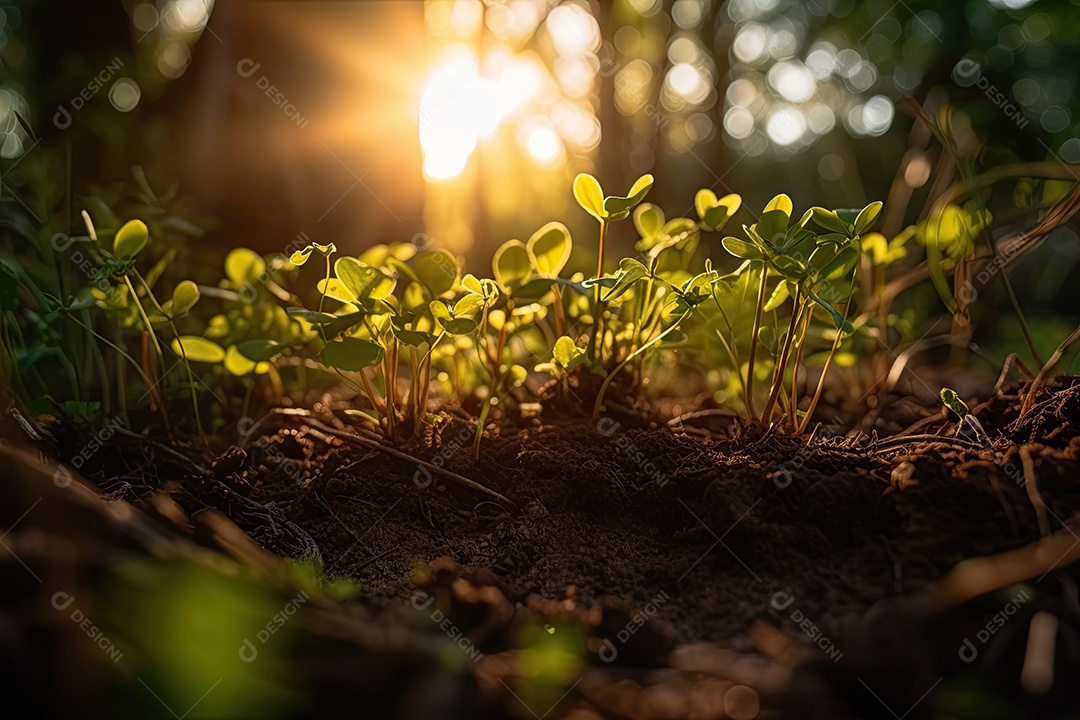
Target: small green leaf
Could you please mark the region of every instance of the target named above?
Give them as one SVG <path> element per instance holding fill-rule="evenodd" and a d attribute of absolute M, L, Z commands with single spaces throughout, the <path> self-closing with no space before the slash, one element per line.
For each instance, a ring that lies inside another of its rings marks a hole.
<path fill-rule="evenodd" d="M 399 328 L 394 324 L 392 331 L 399 341 L 407 345 L 414 347 L 418 347 L 424 344 L 430 343 L 434 340 L 430 335 L 416 331 Z"/>
<path fill-rule="evenodd" d="M 741 197 L 736 194 L 730 194 L 718 200 L 713 190 L 708 189 L 702 189 L 695 195 L 695 208 L 704 228 L 713 231 L 719 230 L 741 205 Z"/>
<path fill-rule="evenodd" d="M 615 277 L 615 285 L 601 298 L 605 302 L 614 301 L 623 295 L 639 280 L 648 276 L 648 269 L 640 262 L 632 258 L 624 258 L 620 263 L 620 269 Z"/>
<path fill-rule="evenodd" d="M 325 365 L 347 371 L 358 371 L 376 364 L 382 360 L 383 350 L 381 346 L 368 340 L 352 337 L 346 337 L 339 340 L 332 341 L 326 344 L 322 351 L 321 356 L 322 361 Z"/>
<path fill-rule="evenodd" d="M 493 258 L 493 271 L 496 280 L 501 287 L 507 289 L 513 289 L 522 283 L 531 275 L 532 265 L 528 251 L 525 245 L 518 240 L 510 240 L 499 247 Z"/>
<path fill-rule="evenodd" d="M 940 392 L 940 396 L 943 403 L 947 408 L 961 418 L 963 418 L 970 412 L 968 407 L 955 391 L 950 388 L 945 387 Z"/>
<path fill-rule="evenodd" d="M 116 233 L 113 244 L 113 255 L 120 259 L 132 259 L 146 246 L 149 240 L 149 230 L 143 221 L 137 219 L 126 222 Z"/>
<path fill-rule="evenodd" d="M 752 244 L 734 237 L 729 236 L 722 239 L 722 246 L 732 255 L 741 259 L 750 260 L 760 259 L 762 256 L 761 252 Z"/>
<path fill-rule="evenodd" d="M 282 352 L 286 348 L 273 340 L 258 339 L 239 343 L 236 347 L 238 351 L 243 357 L 256 362 L 268 361 Z"/>
<path fill-rule="evenodd" d="M 345 315 L 337 316 L 331 321 L 323 324 L 323 331 L 327 338 L 333 338 L 342 333 L 354 327 L 364 320 L 366 313 L 362 312 L 354 312 Z"/>
<path fill-rule="evenodd" d="M 841 234 L 846 237 L 851 229 L 833 212 L 824 208 L 815 206 L 810 209 L 813 221 L 819 226 L 828 231 Z"/>
<path fill-rule="evenodd" d="M 460 270 L 457 260 L 451 253 L 442 249 L 417 254 L 415 258 L 413 267 L 417 278 L 422 285 L 427 288 L 433 297 L 441 296 L 452 288 L 457 280 Z"/>
<path fill-rule="evenodd" d="M 454 318 L 441 323 L 447 332 L 454 335 L 467 335 L 471 333 L 477 328 L 478 324 L 476 320 L 472 318 Z"/>
<path fill-rule="evenodd" d="M 199 362 L 217 363 L 224 360 L 226 354 L 224 349 L 214 342 L 198 336 L 189 336 L 174 338 L 170 346 L 174 353 L 190 361 Z"/>
<path fill-rule="evenodd" d="M 224 361 L 224 365 L 227 371 L 236 376 L 245 376 L 256 370 L 258 363 L 244 356 L 238 349 L 237 345 L 230 345 L 226 350 Z"/>
<path fill-rule="evenodd" d="M 640 235 L 644 239 L 653 238 L 659 234 L 663 228 L 665 221 L 665 217 L 663 211 L 658 207 L 649 203 L 644 203 L 635 208 L 633 215 L 633 222 Z"/>
<path fill-rule="evenodd" d="M 550 222 L 542 227 L 530 237 L 526 246 L 534 267 L 538 273 L 547 276 L 555 276 L 559 274 L 571 256 L 572 244 L 570 233 L 562 223 L 556 222 Z"/>
<path fill-rule="evenodd" d="M 818 274 L 818 280 L 826 280 L 844 276 L 847 272 L 851 270 L 859 260 L 860 254 L 856 248 L 850 246 L 843 249 L 827 264 L 822 268 Z"/>
<path fill-rule="evenodd" d="M 790 198 L 785 194 L 778 194 L 764 207 L 763 214 L 775 210 L 781 210 L 789 219 L 792 213 L 793 204 Z M 784 221 L 786 225 L 787 220 Z"/>
<path fill-rule="evenodd" d="M 193 281 L 185 280 L 178 284 L 173 291 L 171 313 L 173 317 L 179 317 L 185 315 L 199 300 L 201 295 L 198 287 Z"/>
<path fill-rule="evenodd" d="M 393 290 L 396 283 L 393 278 L 378 269 L 351 257 L 341 257 L 334 263 L 334 270 L 338 280 L 357 300 L 372 299 L 376 300 L 386 298 Z"/>
<path fill-rule="evenodd" d="M 314 250 L 313 245 L 309 245 L 301 250 L 294 251 L 290 257 L 290 262 L 297 266 L 301 266 L 305 264 Z"/>
<path fill-rule="evenodd" d="M 567 336 L 562 336 L 557 340 L 553 349 L 553 355 L 556 362 L 564 369 L 568 370 L 583 362 L 585 355 L 585 349 L 577 346 L 573 339 Z"/>
<path fill-rule="evenodd" d="M 265 261 L 258 253 L 246 248 L 236 248 L 229 252 L 225 260 L 225 274 L 234 288 L 243 288 L 249 284 L 254 284 L 262 276 L 266 269 Z"/>
<path fill-rule="evenodd" d="M 768 247 L 775 251 L 782 250 L 787 242 L 787 234 L 789 218 L 789 214 L 781 209 L 774 209 L 764 211 L 753 227 L 758 236 L 765 242 Z"/>
<path fill-rule="evenodd" d="M 867 231 L 873 224 L 877 218 L 883 206 L 882 201 L 875 201 L 864 208 L 857 217 L 854 223 L 855 234 L 861 235 Z"/>
<path fill-rule="evenodd" d="M 770 312 L 779 308 L 790 296 L 789 283 L 786 281 L 781 281 L 776 287 L 767 302 L 763 307 L 763 311 Z"/>
<path fill-rule="evenodd" d="M 848 321 L 828 303 L 811 290 L 807 292 L 812 299 L 832 315 L 835 328 L 845 334 L 850 334 L 855 331 L 853 325 Z"/>
<path fill-rule="evenodd" d="M 533 301 L 541 298 L 549 292 L 551 288 L 555 283 L 555 278 L 536 278 L 523 284 L 511 293 L 512 297 L 519 300 Z"/>
<path fill-rule="evenodd" d="M 624 218 L 628 215 L 630 210 L 640 203 L 652 187 L 654 179 L 650 173 L 642 176 L 635 182 L 627 196 L 610 196 L 604 199 L 603 208 L 610 221 Z"/>
<path fill-rule="evenodd" d="M 338 316 L 328 313 L 308 310 L 303 308 L 294 307 L 290 307 L 285 309 L 289 316 L 297 318 L 316 325 L 329 323 L 337 319 Z"/>
<path fill-rule="evenodd" d="M 602 188 L 596 178 L 586 173 L 578 174 L 573 183 L 573 195 L 581 207 L 598 220 L 604 221 L 606 217 Z"/>

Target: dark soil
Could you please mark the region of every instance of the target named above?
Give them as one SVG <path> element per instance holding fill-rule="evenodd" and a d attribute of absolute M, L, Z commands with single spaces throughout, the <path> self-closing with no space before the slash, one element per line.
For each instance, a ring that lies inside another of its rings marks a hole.
<path fill-rule="evenodd" d="M 377 602 L 394 603 L 409 595 L 417 566 L 447 557 L 516 600 L 533 593 L 560 599 L 571 589 L 586 604 L 607 595 L 642 606 L 664 591 L 670 598 L 658 617 L 680 641 L 717 640 L 738 644 L 756 618 L 773 613 L 769 601 L 776 592 L 790 593 L 819 625 L 829 628 L 885 599 L 919 591 L 964 559 L 1020 547 L 1040 538 L 1036 514 L 1025 490 L 1015 444 L 1042 442 L 1064 455 L 1040 457 L 1037 475 L 1056 529 L 1080 509 L 1080 485 L 1075 476 L 1080 429 L 1080 383 L 1065 384 L 1020 424 L 1010 399 L 992 401 L 978 413 L 996 447 L 983 450 L 962 439 L 927 440 L 830 434 L 824 425 L 811 440 L 729 426 L 725 435 L 706 438 L 671 431 L 628 416 L 594 422 L 579 416 L 487 431 L 478 461 L 471 454 L 473 428 L 462 422 L 449 422 L 428 445 L 399 448 L 405 453 L 472 480 L 510 499 L 508 504 L 400 457 L 340 437 L 357 432 L 330 415 L 313 423 L 337 425 L 338 435 L 313 426 L 311 418 L 276 414 L 259 428 L 271 431 L 221 455 L 202 482 L 170 481 L 144 445 L 143 456 L 160 477 L 141 478 L 148 486 L 164 484 L 189 511 L 216 506 L 268 549 L 287 556 L 317 558 L 329 574 L 354 577 Z M 915 468 L 903 488 L 892 485 L 893 470 L 907 461 Z M 949 432 L 954 424 L 942 417 L 918 433 Z M 125 490 L 116 479 L 99 478 L 105 492 Z"/>
<path fill-rule="evenodd" d="M 488 427 L 479 460 L 472 458 L 472 426 L 451 420 L 424 442 L 398 445 L 394 455 L 339 414 L 272 413 L 246 441 L 201 464 L 136 435 L 120 435 L 82 471 L 105 492 L 136 499 L 164 489 L 189 513 L 217 508 L 265 548 L 288 557 L 317 559 L 328 574 L 358 579 L 368 604 L 398 612 L 418 587 L 462 576 L 478 587 L 493 586 L 518 606 L 570 599 L 574 607 L 604 609 L 592 622 L 596 638 L 613 637 L 638 607 L 655 606 L 648 628 L 621 647 L 618 665 L 665 666 L 670 651 L 680 643 L 714 641 L 737 650 L 761 649 L 760 620 L 806 645 L 797 621 L 806 618 L 869 677 L 876 662 L 883 676 L 929 652 L 952 662 L 965 632 L 1000 605 L 977 606 L 931 632 L 914 599 L 963 560 L 1025 547 L 1042 536 L 1017 449 L 1028 445 L 1051 533 L 1076 520 L 1080 509 L 1080 380 L 1068 379 L 1042 390 L 1036 410 L 1018 421 L 1017 395 L 999 395 L 975 409 L 994 446 L 985 448 L 953 435 L 954 423 L 932 407 L 899 418 L 905 426 L 923 418 L 916 430 L 886 438 L 822 424 L 809 439 L 744 427 L 722 412 L 668 427 L 626 413 L 599 422 L 568 414 Z M 795 692 L 818 694 L 824 676 L 831 696 L 862 693 L 848 708 L 868 700 L 839 665 L 829 664 L 807 676 L 818 678 Z M 491 636 L 484 652 L 499 651 L 505 638 Z M 924 642 L 913 649 L 906 627 Z M 461 478 L 486 487 L 492 494 L 469 486 Z"/>

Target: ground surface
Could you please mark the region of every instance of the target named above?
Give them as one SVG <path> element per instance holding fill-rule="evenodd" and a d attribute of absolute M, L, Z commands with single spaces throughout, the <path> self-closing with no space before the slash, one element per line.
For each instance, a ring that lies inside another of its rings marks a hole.
<path fill-rule="evenodd" d="M 922 590 L 962 559 L 1017 548 L 1040 538 L 1036 514 L 1024 488 L 1020 460 L 1003 452 L 1011 443 L 1038 440 L 1080 414 L 1080 384 L 1061 395 L 1059 409 L 1047 404 L 1042 420 L 1010 429 L 1014 412 L 1003 399 L 980 411 L 983 423 L 1002 449 L 984 451 L 948 437 L 940 441 L 831 437 L 824 425 L 813 440 L 733 430 L 737 438 L 708 439 L 645 427 L 626 417 L 595 423 L 586 418 L 569 418 L 515 430 L 503 428 L 498 438 L 485 438 L 479 462 L 471 457 L 471 427 L 461 423 L 444 428 L 434 448 L 405 448 L 412 454 L 499 492 L 514 504 L 510 507 L 407 460 L 339 439 L 294 418 L 275 433 L 252 444 L 245 466 L 222 480 L 305 531 L 313 543 L 236 508 L 231 517 L 272 550 L 288 555 L 317 553 L 330 572 L 357 578 L 366 591 L 389 602 L 410 592 L 414 565 L 448 557 L 503 589 L 512 600 L 534 593 L 561 599 L 571 585 L 585 603 L 610 595 L 641 607 L 662 592 L 671 597 L 659 617 L 680 641 L 741 639 L 756 618 L 771 613 L 770 600 L 776 592 L 789 592 L 818 624 L 827 627 L 886 598 Z M 1080 508 L 1080 488 L 1073 465 L 1046 457 L 1037 471 L 1056 528 Z M 906 488 L 892 487 L 893 469 L 905 461 L 915 465 Z M 1055 436 L 1057 446 L 1066 447 L 1079 428 Z M 943 417 L 929 429 L 945 431 L 954 425 Z"/>
<path fill-rule="evenodd" d="M 738 651 L 762 650 L 765 625 L 822 656 L 846 656 L 844 663 L 827 665 L 796 692 L 858 698 L 840 701 L 846 712 L 869 700 L 844 673 L 846 663 L 881 675 L 875 694 L 890 699 L 889 682 L 897 681 L 898 714 L 931 683 L 920 676 L 897 680 L 894 672 L 912 652 L 945 676 L 964 636 L 1001 607 L 984 603 L 954 617 L 941 637 L 926 636 L 926 617 L 912 617 L 911 601 L 965 559 L 1021 548 L 1064 526 L 1080 513 L 1080 381 L 1063 380 L 1043 391 L 1034 410 L 1019 421 L 1015 395 L 999 394 L 975 410 L 994 445 L 985 448 L 953 435 L 954 423 L 932 407 L 894 413 L 908 430 L 888 438 L 822 425 L 810 439 L 745 428 L 723 413 L 664 426 L 627 413 L 596 422 L 574 415 L 506 423 L 486 433 L 479 461 L 472 459 L 470 425 L 452 420 L 423 442 L 398 446 L 393 455 L 335 414 L 271 414 L 240 447 L 225 448 L 214 458 L 186 457 L 134 436 L 120 435 L 84 469 L 105 493 L 137 500 L 165 490 L 189 515 L 213 507 L 274 554 L 318 559 L 328 574 L 356 578 L 368 604 L 393 614 L 407 608 L 416 588 L 466 578 L 475 588 L 497 587 L 509 608 L 569 600 L 561 606 L 587 609 L 594 650 L 605 637 L 618 643 L 618 666 L 665 667 L 674 648 L 706 640 Z M 638 609 L 651 607 L 646 629 L 622 641 L 616 636 Z M 477 642 L 489 654 L 511 646 L 506 636 L 488 633 Z M 1037 485 L 1027 484 L 1019 447 L 1030 450 Z M 457 620 L 467 632 L 482 620 L 467 612 Z M 1042 521 L 1033 497 L 1046 501 Z"/>

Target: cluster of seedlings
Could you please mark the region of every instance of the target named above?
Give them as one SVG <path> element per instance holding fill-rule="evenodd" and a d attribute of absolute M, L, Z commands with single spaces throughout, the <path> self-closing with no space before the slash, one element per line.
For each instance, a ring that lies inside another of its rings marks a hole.
<path fill-rule="evenodd" d="M 34 362 L 52 354 L 73 385 L 64 411 L 89 417 L 96 409 L 128 419 L 129 409 L 158 413 L 171 432 L 168 408 L 189 404 L 199 433 L 248 412 L 253 390 L 260 385 L 271 398 L 297 390 L 351 383 L 358 399 L 350 412 L 390 439 L 421 435 L 446 404 L 475 407 L 477 448 L 491 414 L 541 403 L 556 392 L 583 402 L 596 417 L 618 397 L 635 397 L 658 371 L 705 378 L 721 401 L 740 408 L 747 419 L 802 434 L 811 424 L 831 369 L 875 360 L 875 350 L 914 331 L 910 318 L 892 312 L 888 269 L 906 263 L 914 242 L 924 246 L 928 277 L 956 318 L 965 308 L 956 305 L 991 217 L 980 203 L 937 202 L 928 217 L 889 238 L 872 231 L 884 205 L 878 201 L 856 209 L 810 208 L 798 216 L 788 195 L 776 195 L 759 213 L 747 212 L 736 193 L 719 198 L 708 188 L 696 193 L 693 217 L 671 218 L 646 200 L 655 179 L 645 174 L 623 195 L 606 195 L 594 176 L 579 174 L 571 187 L 578 205 L 598 222 L 598 234 L 576 247 L 565 224 L 550 221 L 524 241 L 508 240 L 495 251 L 489 271 L 466 272 L 463 259 L 444 249 L 420 251 L 411 243 L 377 244 L 354 256 L 342 255 L 334 244 L 309 243 L 294 252 L 265 256 L 241 247 L 227 253 L 223 279 L 213 286 L 186 279 L 164 288 L 166 277 L 176 278 L 177 235 L 199 235 L 199 229 L 173 214 L 175 188 L 158 197 L 140 174 L 140 204 L 126 207 L 127 222 L 104 201 L 90 197 L 83 215 L 88 235 L 67 242 L 93 258 L 97 273 L 49 278 L 0 264 L 0 325 L 14 386 L 31 406 L 35 381 L 50 399 L 55 394 L 35 371 Z M 638 234 L 633 255 L 615 260 L 607 253 L 610 224 L 629 219 Z M 738 235 L 724 235 L 724 228 L 739 211 L 748 218 Z M 31 309 L 21 322 L 13 311 L 28 295 Z M 308 284 L 300 281 L 304 266 L 316 269 Z M 209 404 L 202 389 L 209 389 L 220 402 Z M 92 343 L 70 336 L 72 326 Z"/>

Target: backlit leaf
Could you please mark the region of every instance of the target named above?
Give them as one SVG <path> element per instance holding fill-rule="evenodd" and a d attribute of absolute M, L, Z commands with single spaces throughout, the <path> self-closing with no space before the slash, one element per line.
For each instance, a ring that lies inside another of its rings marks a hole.
<path fill-rule="evenodd" d="M 173 292 L 171 312 L 173 317 L 180 317 L 187 313 L 200 299 L 200 292 L 198 287 L 193 281 L 185 280 L 178 284 Z"/>
<path fill-rule="evenodd" d="M 792 214 L 793 204 L 790 198 L 785 194 L 778 194 L 764 207 L 763 214 L 775 210 L 781 210 L 789 219 Z"/>
<path fill-rule="evenodd" d="M 509 289 L 515 288 L 531 275 L 532 268 L 529 254 L 525 245 L 518 240 L 510 240 L 499 247 L 493 258 L 493 270 L 495 278 L 501 287 Z"/>
<path fill-rule="evenodd" d="M 572 248 L 571 234 L 561 222 L 551 222 L 542 227 L 530 237 L 527 243 L 527 249 L 532 259 L 535 269 L 541 274 L 549 276 L 558 275 L 569 259 Z"/>
<path fill-rule="evenodd" d="M 197 336 L 189 336 L 174 338 L 170 346 L 174 353 L 190 361 L 199 362 L 217 363 L 225 359 L 225 351 L 222 347 L 210 340 Z"/>
<path fill-rule="evenodd" d="M 234 288 L 241 289 L 249 285 L 254 285 L 266 270 L 265 262 L 259 254 L 247 248 L 234 248 L 225 258 L 225 274 Z"/>
<path fill-rule="evenodd" d="M 739 258 L 749 260 L 762 258 L 761 252 L 752 244 L 734 237 L 729 236 L 722 239 L 722 246 L 732 255 Z"/>
<path fill-rule="evenodd" d="M 448 251 L 441 249 L 418 254 L 414 260 L 414 271 L 419 282 L 425 286 L 434 297 L 441 296 L 452 288 L 458 277 L 460 270 L 456 258 Z"/>
<path fill-rule="evenodd" d="M 573 185 L 573 195 L 581 207 L 598 220 L 604 221 L 605 217 L 603 192 L 599 183 L 594 177 L 586 173 L 582 173 L 576 176 Z"/>
<path fill-rule="evenodd" d="M 337 278 L 344 286 L 357 300 L 385 298 L 394 290 L 395 280 L 379 269 L 366 264 L 352 257 L 341 257 L 334 263 L 334 271 Z"/>
<path fill-rule="evenodd" d="M 132 259 L 145 247 L 149 240 L 149 230 L 143 221 L 136 219 L 127 222 L 116 233 L 113 244 L 113 255 L 120 259 Z"/>
<path fill-rule="evenodd" d="M 856 234 L 860 235 L 867 231 L 873 224 L 877 218 L 884 204 L 879 201 L 875 201 L 864 208 L 857 217 L 854 223 L 854 227 Z"/>

